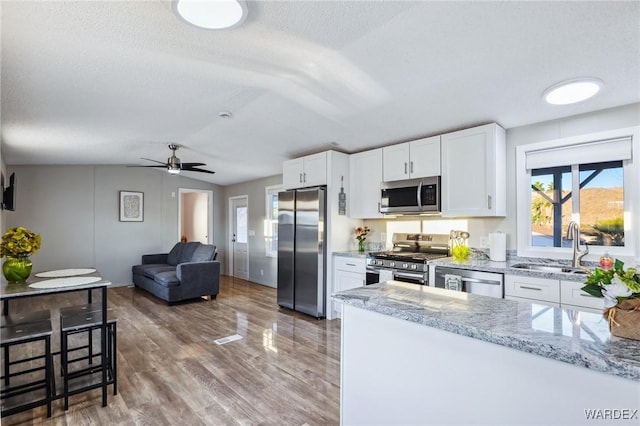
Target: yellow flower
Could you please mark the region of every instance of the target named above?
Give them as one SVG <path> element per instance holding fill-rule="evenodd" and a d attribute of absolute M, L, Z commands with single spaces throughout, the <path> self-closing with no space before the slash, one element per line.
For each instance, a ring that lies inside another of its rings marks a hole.
<path fill-rule="evenodd" d="M 23 227 L 16 227 L 6 231 L 2 237 L 0 244 L 0 257 L 9 256 L 31 256 L 41 248 L 41 236 L 30 231 Z"/>

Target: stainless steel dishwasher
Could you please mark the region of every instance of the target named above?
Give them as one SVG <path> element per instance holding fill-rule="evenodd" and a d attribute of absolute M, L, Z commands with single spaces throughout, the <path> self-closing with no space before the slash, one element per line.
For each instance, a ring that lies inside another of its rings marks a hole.
<path fill-rule="evenodd" d="M 445 275 L 455 275 L 461 277 L 462 285 L 462 291 L 465 292 L 498 298 L 504 298 L 504 278 L 503 274 L 474 271 L 462 269 L 436 266 L 432 275 L 430 280 L 429 285 L 441 288 L 445 288 Z"/>

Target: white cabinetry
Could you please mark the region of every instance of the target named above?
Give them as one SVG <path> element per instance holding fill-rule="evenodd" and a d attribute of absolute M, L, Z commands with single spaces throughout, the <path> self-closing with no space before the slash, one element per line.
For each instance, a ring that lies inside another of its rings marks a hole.
<path fill-rule="evenodd" d="M 337 292 L 363 286 L 366 284 L 366 259 L 362 258 L 334 256 L 334 271 L 335 279 L 334 292 Z"/>
<path fill-rule="evenodd" d="M 347 195 L 347 204 L 350 217 L 362 219 L 384 217 L 379 211 L 380 195 L 380 184 L 382 180 L 383 154 L 381 148 L 366 151 L 350 155 L 350 189 Z"/>
<path fill-rule="evenodd" d="M 505 275 L 505 298 L 514 300 L 521 299 L 549 305 L 556 307 L 571 308 L 599 313 L 603 312 L 604 306 L 604 299 L 591 296 L 581 290 L 585 283 L 578 281 L 571 281 L 511 275 Z"/>
<path fill-rule="evenodd" d="M 283 165 L 283 185 L 285 189 L 291 189 L 315 186 L 323 185 L 327 185 L 327 152 L 315 154 L 291 160 L 285 161 Z"/>
<path fill-rule="evenodd" d="M 604 309 L 604 298 L 598 298 L 590 295 L 582 291 L 581 289 L 585 284 L 581 282 L 571 281 L 560 281 L 560 302 L 562 306 L 567 308 L 576 307 L 580 308 L 582 310 L 586 310 L 598 313 L 601 313 Z"/>
<path fill-rule="evenodd" d="M 459 217 L 506 216 L 506 160 L 505 133 L 504 129 L 493 123 L 486 125 L 442 135 L 441 139 L 442 161 L 441 195 L 442 199 L 442 216 Z"/>
<path fill-rule="evenodd" d="M 362 258 L 347 257 L 341 256 L 333 256 L 334 264 L 334 287 L 333 291 L 338 292 L 366 285 L 366 259 Z M 340 307 L 341 303 L 336 301 L 332 301 L 334 310 L 339 318 L 341 310 Z"/>
<path fill-rule="evenodd" d="M 514 275 L 505 275 L 505 298 L 514 300 L 521 299 L 525 299 L 556 307 L 560 307 L 560 286 L 558 280 Z"/>
<path fill-rule="evenodd" d="M 407 179 L 434 176 L 439 176 L 441 172 L 440 157 L 441 159 L 440 146 L 440 135 L 391 146 L 383 147 L 383 181 L 386 182 Z"/>

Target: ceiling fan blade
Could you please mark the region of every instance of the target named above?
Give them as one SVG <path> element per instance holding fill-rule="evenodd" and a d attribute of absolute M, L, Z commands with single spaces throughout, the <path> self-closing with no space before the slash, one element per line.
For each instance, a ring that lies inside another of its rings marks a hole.
<path fill-rule="evenodd" d="M 155 160 L 147 158 L 141 157 L 141 159 L 154 162 L 159 164 L 163 164 L 166 168 L 166 163 L 164 162 L 162 162 Z"/>
<path fill-rule="evenodd" d="M 204 166 L 207 164 L 203 163 L 182 163 L 181 162 L 183 170 L 185 168 L 187 168 L 200 166 Z"/>
<path fill-rule="evenodd" d="M 192 167 L 184 168 L 183 166 L 182 170 L 187 171 L 200 172 L 204 173 L 215 174 L 215 173 L 216 172 L 207 170 L 196 168 L 197 167 Z"/>
<path fill-rule="evenodd" d="M 162 164 L 164 165 L 131 165 L 126 167 L 143 167 L 148 168 L 146 167 L 155 168 L 167 168 L 166 164 Z"/>

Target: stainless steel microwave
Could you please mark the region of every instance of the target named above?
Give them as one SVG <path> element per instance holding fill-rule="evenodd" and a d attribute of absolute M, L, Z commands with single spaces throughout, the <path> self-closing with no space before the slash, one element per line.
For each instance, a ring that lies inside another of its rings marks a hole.
<path fill-rule="evenodd" d="M 440 213 L 440 176 L 431 177 L 398 181 L 390 182 L 383 182 L 381 185 L 381 193 L 380 212 L 390 214 L 407 214 L 436 213 Z"/>

